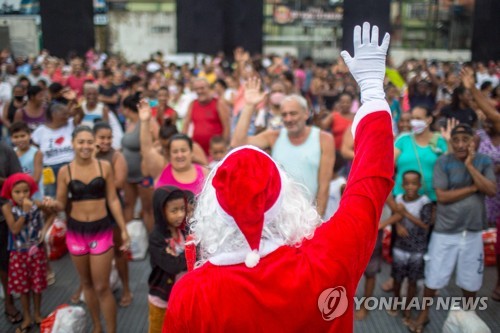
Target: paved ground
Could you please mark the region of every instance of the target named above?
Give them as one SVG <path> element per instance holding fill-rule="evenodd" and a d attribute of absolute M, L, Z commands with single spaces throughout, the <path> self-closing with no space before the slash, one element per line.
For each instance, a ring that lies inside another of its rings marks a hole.
<path fill-rule="evenodd" d="M 127 308 L 118 308 L 118 333 L 138 333 L 147 332 L 147 315 L 148 311 L 147 300 L 147 280 L 149 273 L 149 261 L 130 262 L 131 287 L 134 294 L 134 300 L 131 306 Z M 57 282 L 45 292 L 43 298 L 43 315 L 48 315 L 56 306 L 68 302 L 73 291 L 79 283 L 76 272 L 68 255 L 61 259 L 51 263 L 56 275 Z M 364 321 L 355 323 L 355 332 L 378 332 L 382 333 L 393 332 L 409 332 L 401 323 L 401 319 L 391 317 L 384 311 L 374 310 Z M 478 311 L 478 315 L 486 322 L 493 332 L 500 332 L 500 303 L 489 300 L 487 309 L 483 311 Z M 425 332 L 440 332 L 448 312 L 432 310 L 430 317 L 431 321 Z M 479 292 L 479 296 L 488 296 L 496 280 L 496 271 L 494 267 L 487 267 L 485 271 L 485 275 L 483 287 Z M 389 276 L 390 265 L 384 264 L 382 273 L 378 277 L 375 296 L 390 296 L 380 289 L 380 284 Z M 4 309 L 2 301 L 0 307 L 0 333 L 11 333 L 15 332 L 15 327 L 9 324 L 3 315 Z M 461 296 L 460 290 L 453 283 L 439 293 L 444 296 Z M 362 289 L 360 287 L 357 294 L 361 295 Z M 19 300 L 16 305 L 20 308 Z M 362 280 L 360 286 L 364 285 Z M 32 330 L 33 333 L 39 330 Z M 119 297 L 119 291 L 116 296 Z"/>

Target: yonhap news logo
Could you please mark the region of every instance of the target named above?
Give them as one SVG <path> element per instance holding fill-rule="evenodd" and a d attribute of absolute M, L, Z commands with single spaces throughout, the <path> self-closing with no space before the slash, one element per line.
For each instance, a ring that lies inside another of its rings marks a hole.
<path fill-rule="evenodd" d="M 376 310 L 394 311 L 415 310 L 419 311 L 429 307 L 435 307 L 436 310 L 449 310 L 459 308 L 466 310 L 486 310 L 488 306 L 488 297 L 426 297 L 415 297 L 411 298 L 403 297 L 354 297 L 353 300 L 355 310 L 359 310 L 363 307 L 367 310 L 371 311 Z M 341 286 L 326 289 L 318 296 L 318 307 L 324 321 L 331 321 L 343 315 L 346 311 L 349 305 L 349 299 L 345 287 Z"/>
<path fill-rule="evenodd" d="M 320 295 L 318 299 L 318 306 L 324 320 L 326 321 L 330 321 L 344 314 L 347 309 L 348 305 L 348 300 L 346 291 L 344 287 L 338 286 L 339 287 L 329 288 L 323 291 Z"/>

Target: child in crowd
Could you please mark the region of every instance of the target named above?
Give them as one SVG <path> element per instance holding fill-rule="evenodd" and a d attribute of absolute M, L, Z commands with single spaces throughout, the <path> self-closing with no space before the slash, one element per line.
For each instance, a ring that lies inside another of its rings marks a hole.
<path fill-rule="evenodd" d="M 228 148 L 227 144 L 225 140 L 222 136 L 213 136 L 210 140 L 209 150 L 210 158 L 209 169 L 212 169 L 218 162 L 222 160 L 227 153 L 228 152 Z"/>
<path fill-rule="evenodd" d="M 327 221 L 334 215 L 338 208 L 341 196 L 345 188 L 346 184 L 346 178 L 340 175 L 339 172 L 345 164 L 343 159 L 340 155 L 335 160 L 332 177 L 330 182 L 329 189 L 329 195 L 327 204 L 323 218 L 324 221 Z"/>
<path fill-rule="evenodd" d="M 156 189 L 153 196 L 153 211 L 155 224 L 152 232 L 149 238 L 149 245 L 150 259 L 152 270 L 148 280 L 149 286 L 149 293 L 148 297 L 149 305 L 149 333 L 161 333 L 165 314 L 170 294 L 174 284 L 187 269 L 184 253 L 185 247 L 185 237 L 184 232 L 187 210 L 187 197 L 184 191 L 172 186 L 165 186 Z"/>
<path fill-rule="evenodd" d="M 388 205 L 386 203 L 383 208 L 379 223 L 379 228 L 374 250 L 364 273 L 365 280 L 363 297 L 366 297 L 355 314 L 355 320 L 363 320 L 368 314 L 368 310 L 366 307 L 366 300 L 373 296 L 376 280 L 376 275 L 380 272 L 382 263 L 382 250 L 383 230 L 386 225 L 393 223 L 394 216 L 391 216 L 391 211 Z"/>
<path fill-rule="evenodd" d="M 401 113 L 400 117 L 397 123 L 397 130 L 398 130 L 397 134 L 407 133 L 411 131 L 411 127 L 410 123 L 411 119 L 411 113 L 409 112 L 405 112 Z"/>
<path fill-rule="evenodd" d="M 417 280 L 424 278 L 424 254 L 427 248 L 427 236 L 432 217 L 432 204 L 430 200 L 427 196 L 418 194 L 421 184 L 421 176 L 419 172 L 415 171 L 408 171 L 403 174 L 403 186 L 404 194 L 398 195 L 395 199 L 397 208 L 395 216 L 398 216 L 396 227 L 397 233 L 394 240 L 392 270 L 391 274 L 394 281 L 394 294 L 398 299 L 400 295 L 401 284 L 406 277 L 409 280 L 405 308 L 416 294 L 417 284 Z M 403 323 L 408 326 L 411 314 L 410 310 L 403 310 Z M 398 312 L 396 308 L 388 311 L 390 315 L 396 316 Z"/>
<path fill-rule="evenodd" d="M 9 201 L 2 206 L 2 212 L 5 217 L 9 230 L 8 248 L 10 252 L 10 258 L 8 270 L 8 292 L 12 294 L 17 293 L 21 295 L 21 301 L 23 308 L 23 320 L 16 332 L 29 332 L 34 322 L 38 325 L 42 322 L 41 307 L 41 295 L 47 286 L 46 276 L 47 272 L 47 258 L 41 243 L 53 219 L 53 215 L 49 216 L 44 226 L 41 209 L 43 205 L 38 201 L 33 201 L 33 195 L 39 188 L 31 176 L 23 173 L 17 173 L 8 177 L 2 188 L 1 196 Z M 31 315 L 30 306 L 30 293 L 33 293 L 34 316 Z"/>
<path fill-rule="evenodd" d="M 33 195 L 33 199 L 39 200 L 43 200 L 43 181 L 42 177 L 43 165 L 43 154 L 38 148 L 30 143 L 31 139 L 31 130 L 25 122 L 16 122 L 11 125 L 9 130 L 12 142 L 15 147 L 15 151 L 19 159 L 23 172 L 30 175 L 38 185 L 38 191 Z"/>
<path fill-rule="evenodd" d="M 31 144 L 31 131 L 26 123 L 22 122 L 14 122 L 11 126 L 9 130 L 12 142 L 15 146 L 15 150 L 22 168 L 23 172 L 31 176 L 38 185 L 38 191 L 34 194 L 32 198 L 39 201 L 43 200 L 43 153 L 35 146 Z M 49 263 L 47 260 L 47 282 L 49 286 L 55 283 L 55 273 L 51 268 Z"/>

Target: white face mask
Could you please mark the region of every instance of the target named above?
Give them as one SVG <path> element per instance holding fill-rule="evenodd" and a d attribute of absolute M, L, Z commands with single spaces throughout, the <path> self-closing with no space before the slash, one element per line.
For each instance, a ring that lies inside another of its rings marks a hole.
<path fill-rule="evenodd" d="M 172 85 L 168 86 L 168 89 L 171 94 L 177 94 L 178 92 L 178 87 L 175 85 Z"/>
<path fill-rule="evenodd" d="M 412 132 L 416 134 L 419 134 L 425 131 L 426 127 L 428 126 L 426 121 L 417 119 L 413 119 L 410 121 L 411 129 L 412 127 Z"/>

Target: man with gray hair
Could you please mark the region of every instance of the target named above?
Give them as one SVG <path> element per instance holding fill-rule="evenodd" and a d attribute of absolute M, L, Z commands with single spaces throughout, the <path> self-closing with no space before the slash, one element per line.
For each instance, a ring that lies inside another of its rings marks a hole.
<path fill-rule="evenodd" d="M 313 126 L 308 126 L 306 122 L 309 116 L 307 101 L 301 95 L 289 95 L 281 102 L 280 111 L 284 127 L 279 130 L 269 129 L 254 136 L 247 135 L 252 115 L 255 111 L 257 106 L 266 95 L 260 89 L 261 84 L 259 79 L 251 78 L 245 83 L 245 105 L 233 135 L 231 146 L 235 147 L 248 144 L 253 145 L 265 150 L 270 148 L 273 159 L 281 165 L 294 180 L 306 187 L 309 199 L 316 201 L 317 211 L 322 217 L 326 208 L 329 192 L 329 185 L 332 176 L 335 154 L 332 135 Z"/>

